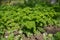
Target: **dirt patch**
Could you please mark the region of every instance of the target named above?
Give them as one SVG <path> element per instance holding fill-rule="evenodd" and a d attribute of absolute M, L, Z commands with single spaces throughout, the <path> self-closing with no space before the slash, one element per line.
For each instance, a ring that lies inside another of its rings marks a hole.
<path fill-rule="evenodd" d="M 37 34 L 39 35 L 34 35 L 30 37 L 25 37 L 25 36 L 21 39 L 24 40 L 43 40 L 43 35 L 41 34 Z"/>
<path fill-rule="evenodd" d="M 60 27 L 50 26 L 44 28 L 47 33 L 50 34 L 48 33 L 55 34 L 56 32 L 60 32 Z"/>

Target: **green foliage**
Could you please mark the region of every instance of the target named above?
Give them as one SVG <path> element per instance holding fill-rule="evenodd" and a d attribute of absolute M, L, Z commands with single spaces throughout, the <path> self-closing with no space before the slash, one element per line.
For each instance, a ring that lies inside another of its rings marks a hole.
<path fill-rule="evenodd" d="M 23 33 L 25 33 L 28 36 L 32 35 L 32 33 L 34 34 L 35 33 L 38 34 L 39 32 L 44 33 L 46 31 L 43 29 L 44 28 L 44 26 L 48 26 L 48 25 L 57 25 L 57 26 L 60 26 L 60 1 L 58 0 L 58 2 L 54 4 L 51 5 L 49 0 L 43 0 L 41 1 L 41 0 L 14 0 L 13 1 L 11 0 L 11 2 L 9 2 L 10 0 L 6 0 L 6 2 L 3 2 L 3 4 L 7 5 L 6 4 L 9 5 L 9 6 L 4 6 L 4 5 L 2 5 L 0 6 L 0 35 L 1 37 L 0 38 L 1 40 L 5 40 L 6 38 L 3 37 L 4 33 L 6 32 L 6 29 L 7 31 L 13 32 L 14 30 L 22 30 Z M 52 34 L 45 35 L 45 39 L 49 38 L 48 39 L 54 40 Z M 15 40 L 14 38 L 14 34 L 11 34 L 9 35 L 7 40 Z M 59 35 L 60 33 L 59 32 L 55 34 L 55 36 L 54 36 L 56 40 L 60 40 L 60 37 L 59 37 L 60 35 Z M 20 39 L 20 36 L 18 36 L 16 37 L 16 40 L 19 40 Z M 11 4 L 12 6 L 10 6 Z M 15 5 L 13 6 L 13 5 Z M 17 5 L 19 5 L 17 6 Z M 46 38 L 46 37 L 48 37 Z M 2 1 L 2 0 L 1 0 Z M 2 35 L 2 36 L 1 35 Z M 18 38 L 17 38 L 18 37 Z"/>
<path fill-rule="evenodd" d="M 13 32 L 14 30 L 22 30 L 24 34 L 26 34 L 28 37 L 33 34 L 32 33 L 34 34 L 35 33 L 38 34 L 39 32 L 44 33 L 46 31 L 43 29 L 44 28 L 44 26 L 47 26 L 47 25 L 57 25 L 57 26 L 60 26 L 60 19 L 59 19 L 60 18 L 60 6 L 59 3 L 56 4 L 54 6 L 53 5 L 46 4 L 46 2 L 44 2 L 42 3 L 42 2 L 40 2 L 41 0 L 27 0 L 26 3 L 23 6 L 27 6 L 25 7 L 23 9 L 22 4 L 20 5 L 18 4 L 19 6 L 4 6 L 4 5 L 0 6 L 0 35 L 1 37 L 0 38 L 1 40 L 6 40 L 6 38 L 3 37 L 4 34 L 6 30 L 9 31 Z M 60 35 L 59 35 L 60 34 L 59 32 L 58 33 L 56 33 L 53 39 L 53 37 L 52 34 L 45 35 L 44 39 L 45 38 L 45 40 L 48 40 L 51 39 L 51 40 L 54 40 L 55 37 L 55 40 L 60 40 L 60 37 L 59 37 Z M 11 34 L 8 36 L 7 40 L 20 40 L 21 39 L 20 36 L 18 36 L 15 38 L 14 34 Z M 12 3 L 16 5 L 16 3 Z M 29 7 L 27 7 L 28 5 Z M 50 6 L 49 8 L 48 6 Z M 24 0 L 23 0 L 24 1 Z M 16 1 L 15 1 L 16 2 Z M 51 7 L 52 6 L 52 7 Z M 2 35 L 2 36 L 1 36 Z"/>
<path fill-rule="evenodd" d="M 40 31 L 42 33 L 44 33 L 46 31 L 42 28 L 39 27 L 37 28 L 39 32 Z"/>
<path fill-rule="evenodd" d="M 7 40 L 14 40 L 14 34 L 13 33 L 11 34 L 7 37 Z"/>
<path fill-rule="evenodd" d="M 55 40 L 53 36 L 53 34 L 49 34 L 45 33 L 43 35 L 43 39 L 46 40 Z"/>
<path fill-rule="evenodd" d="M 54 25 L 55 23 L 53 22 L 55 22 L 53 18 L 56 14 L 54 10 L 50 7 L 36 6 L 34 8 L 26 7 L 22 9 L 22 8 L 15 7 L 9 6 L 4 6 L 6 7 L 2 6 L 0 9 L 1 9 L 0 14 L 1 15 L 0 20 L 0 27 L 1 25 L 0 29 L 4 30 L 5 29 L 9 30 L 12 29 L 13 30 L 21 28 L 24 29 L 22 28 L 26 28 L 25 31 L 27 29 L 31 31 L 32 29 L 33 33 L 36 31 L 37 27 L 43 27 L 49 25 Z"/>
<path fill-rule="evenodd" d="M 37 31 L 37 30 L 41 32 L 45 32 L 43 28 L 45 27 L 43 26 L 52 25 L 56 25 L 57 22 L 54 17 L 56 16 L 56 13 L 52 7 L 50 7 L 44 6 L 46 7 L 36 5 L 34 8 L 28 7 L 23 8 L 16 6 L 0 6 L 0 34 L 4 34 L 4 33 L 7 29 L 9 31 L 10 30 L 14 31 L 12 30 L 16 30 L 21 29 L 23 32 L 24 33 L 28 34 L 27 33 L 29 34 L 32 33 L 36 33 Z"/>
<path fill-rule="evenodd" d="M 60 40 L 60 32 L 57 32 L 54 36 L 55 40 Z"/>

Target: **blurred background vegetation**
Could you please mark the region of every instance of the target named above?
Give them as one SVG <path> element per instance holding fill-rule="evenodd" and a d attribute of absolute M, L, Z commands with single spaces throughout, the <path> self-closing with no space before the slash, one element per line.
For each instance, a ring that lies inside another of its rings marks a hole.
<path fill-rule="evenodd" d="M 30 5 L 31 6 L 32 5 L 33 6 L 37 4 L 47 4 L 45 5 L 54 4 L 58 4 L 59 5 L 60 4 L 60 0 L 0 0 L 0 4 L 9 5 L 7 4 L 12 5 L 21 4 Z"/>

